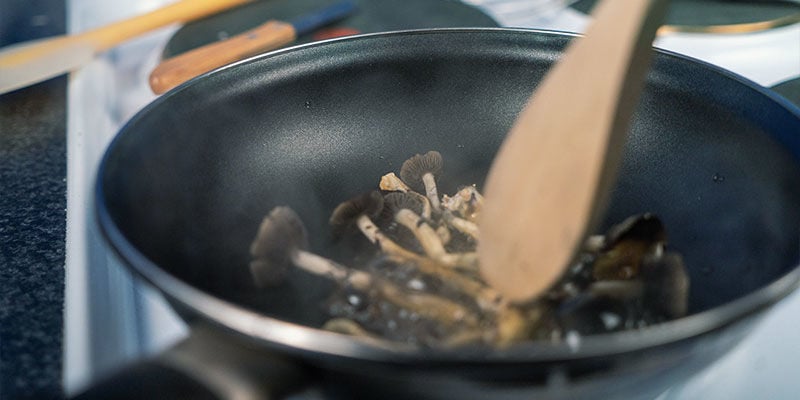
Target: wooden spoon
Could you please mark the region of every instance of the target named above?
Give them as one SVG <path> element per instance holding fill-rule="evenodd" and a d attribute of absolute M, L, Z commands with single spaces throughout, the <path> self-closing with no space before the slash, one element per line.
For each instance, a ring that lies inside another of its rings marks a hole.
<path fill-rule="evenodd" d="M 587 234 L 603 211 L 620 162 L 630 120 L 649 67 L 654 36 L 666 12 L 667 0 L 606 0 L 598 3 L 593 13 L 593 20 L 584 37 L 573 41 L 562 58 L 547 75 L 517 119 L 494 160 L 486 184 L 486 202 L 481 215 L 479 253 L 482 274 L 490 284 L 512 301 L 523 302 L 543 292 L 563 274 Z"/>

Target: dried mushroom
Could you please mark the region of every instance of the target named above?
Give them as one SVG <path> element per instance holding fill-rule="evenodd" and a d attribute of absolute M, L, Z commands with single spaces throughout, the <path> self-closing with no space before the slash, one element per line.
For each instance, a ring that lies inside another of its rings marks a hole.
<path fill-rule="evenodd" d="M 280 283 L 291 265 L 310 273 L 328 278 L 338 284 L 327 303 L 330 319 L 322 328 L 348 335 L 381 338 L 426 346 L 450 347 L 471 344 L 502 346 L 528 340 L 579 342 L 580 335 L 634 329 L 680 317 L 687 313 L 689 281 L 681 256 L 666 249 L 667 237 L 663 223 L 653 214 L 635 215 L 610 228 L 605 234 L 590 236 L 575 261 L 556 284 L 540 297 L 525 304 L 510 304 L 478 274 L 476 247 L 480 237 L 480 227 L 477 223 L 484 199 L 475 185 L 462 186 L 455 194 L 439 196 L 436 182 L 442 170 L 443 162 L 440 152 L 432 151 L 422 155 L 415 155 L 403 163 L 399 177 L 390 171 L 381 177 L 378 189 L 344 202 L 335 209 L 330 219 L 332 229 L 340 235 L 359 234 L 377 246 L 378 252 L 349 267 L 309 252 L 305 229 L 297 216 L 287 208 L 276 208 L 265 219 L 251 248 L 252 261 L 249 267 L 258 286 Z"/>
<path fill-rule="evenodd" d="M 423 155 L 418 154 L 405 161 L 401 166 L 400 177 L 407 185 L 416 190 L 424 189 L 426 195 L 429 199 L 434 210 L 440 210 L 440 200 L 438 196 L 438 191 L 435 178 L 441 173 L 443 165 L 443 159 L 440 153 L 436 151 L 430 151 Z"/>
<path fill-rule="evenodd" d="M 390 255 L 399 259 L 411 259 L 416 258 L 414 254 L 396 243 L 382 232 L 371 219 L 382 214 L 384 203 L 383 197 L 379 191 L 372 191 L 344 202 L 338 205 L 333 212 L 329 221 L 334 230 L 340 234 L 346 231 L 348 227 L 356 225 L 363 235 L 371 242 L 378 245 L 380 249 Z"/>
<path fill-rule="evenodd" d="M 377 239 L 376 234 L 379 230 L 371 219 L 380 215 L 383 209 L 384 203 L 383 195 L 376 191 L 371 191 L 359 196 L 339 204 L 334 210 L 329 220 L 330 225 L 340 234 L 349 228 L 355 226 L 372 242 L 375 243 Z"/>
<path fill-rule="evenodd" d="M 410 231 L 419 242 L 427 256 L 446 266 L 458 267 L 477 272 L 477 256 L 476 252 L 462 253 L 448 253 L 439 234 L 417 213 L 425 207 L 419 199 L 407 193 L 390 193 L 385 196 L 386 209 L 392 213 L 396 222 Z"/>
<path fill-rule="evenodd" d="M 256 284 L 260 287 L 277 285 L 283 282 L 294 256 L 308 247 L 307 234 L 305 228 L 293 211 L 287 207 L 277 207 L 262 221 L 255 239 L 250 246 L 250 253 L 253 258 L 250 264 L 250 270 Z"/>
<path fill-rule="evenodd" d="M 611 228 L 605 237 L 604 243 L 599 255 L 593 265 L 593 273 L 596 279 L 629 279 L 638 275 L 642 259 L 649 254 L 662 251 L 667 238 L 662 222 L 652 214 L 644 214 L 637 216 L 633 216 Z"/>
<path fill-rule="evenodd" d="M 396 174 L 392 172 L 382 176 L 379 185 L 380 190 L 391 191 L 408 192 L 411 190 Z"/>
<path fill-rule="evenodd" d="M 289 207 L 276 207 L 262 222 L 259 234 L 251 247 L 257 249 L 259 263 L 250 264 L 256 284 L 262 285 L 264 275 L 273 278 L 277 274 L 269 269 L 279 269 L 284 276 L 289 263 L 307 272 L 333 280 L 342 286 L 363 292 L 374 292 L 373 296 L 443 324 L 458 324 L 464 326 L 473 326 L 477 324 L 477 318 L 465 307 L 446 298 L 427 293 L 406 290 L 386 279 L 368 272 L 348 267 L 305 250 L 304 246 L 307 242 L 306 231 L 299 217 Z M 272 261 L 263 257 L 275 257 Z M 270 283 L 278 283 L 274 279 Z"/>

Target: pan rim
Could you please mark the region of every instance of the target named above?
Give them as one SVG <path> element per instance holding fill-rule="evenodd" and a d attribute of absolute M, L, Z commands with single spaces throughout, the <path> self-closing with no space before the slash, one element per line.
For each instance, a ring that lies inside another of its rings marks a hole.
<path fill-rule="evenodd" d="M 151 261 L 130 243 L 114 222 L 104 200 L 102 179 L 104 175 L 108 159 L 119 139 L 140 117 L 178 93 L 203 81 L 204 77 L 243 65 L 301 49 L 343 41 L 370 40 L 389 36 L 450 33 L 513 32 L 575 37 L 579 34 L 543 30 L 508 28 L 440 28 L 373 33 L 309 43 L 259 55 L 221 68 L 188 81 L 152 102 L 126 123 L 108 147 L 98 167 L 94 193 L 97 222 L 106 240 L 125 264 L 169 298 L 219 326 L 273 348 L 291 353 L 323 355 L 393 364 L 444 365 L 469 363 L 480 364 L 550 363 L 619 355 L 664 346 L 719 330 L 758 313 L 787 296 L 800 286 L 800 265 L 796 265 L 783 276 L 751 293 L 719 306 L 682 318 L 638 330 L 587 336 L 583 338 L 577 351 L 565 343 L 527 342 L 504 349 L 482 349 L 473 352 L 460 349 L 428 349 L 386 341 L 351 337 L 273 318 L 243 307 L 200 290 L 172 275 Z M 736 74 L 705 62 L 672 52 L 657 49 L 657 53 L 700 64 L 726 76 L 769 98 L 800 119 L 800 109 L 779 95 Z"/>

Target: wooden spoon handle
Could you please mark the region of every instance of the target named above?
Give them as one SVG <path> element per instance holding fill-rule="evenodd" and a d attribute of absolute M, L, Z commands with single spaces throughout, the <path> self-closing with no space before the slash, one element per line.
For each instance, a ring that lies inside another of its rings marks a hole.
<path fill-rule="evenodd" d="M 246 3 L 253 0 L 182 0 L 159 9 L 121 21 L 79 34 L 74 36 L 82 40 L 88 40 L 94 43 L 96 51 L 103 51 L 115 46 L 123 41 L 160 27 L 179 22 L 185 22 L 208 16 L 229 8 Z"/>
<path fill-rule="evenodd" d="M 563 57 L 548 74 L 518 118 L 495 159 L 487 179 L 485 205 L 482 213 L 479 249 L 482 273 L 489 283 L 513 301 L 525 301 L 546 290 L 565 270 L 589 229 L 594 227 L 607 199 L 607 192 L 616 174 L 628 128 L 649 63 L 652 41 L 666 10 L 667 0 L 605 0 L 598 4 L 593 14 L 594 20 L 583 38 L 574 40 Z"/>
<path fill-rule="evenodd" d="M 23 87 L 74 70 L 91 61 L 95 54 L 115 46 L 121 42 L 148 31 L 173 23 L 184 22 L 203 17 L 231 7 L 245 3 L 251 0 L 183 0 L 160 9 L 75 35 L 65 35 L 22 43 L 0 49 L 0 94 Z"/>
<path fill-rule="evenodd" d="M 151 73 L 149 79 L 150 87 L 154 93 L 160 94 L 196 76 L 262 51 L 276 49 L 295 40 L 296 36 L 294 27 L 288 23 L 273 20 L 248 31 L 225 40 L 206 45 L 168 59 L 158 65 Z"/>

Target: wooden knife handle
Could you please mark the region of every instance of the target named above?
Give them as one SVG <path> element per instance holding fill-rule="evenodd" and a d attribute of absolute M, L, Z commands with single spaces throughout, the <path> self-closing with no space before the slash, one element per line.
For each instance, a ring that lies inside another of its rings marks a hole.
<path fill-rule="evenodd" d="M 154 93 L 161 94 L 192 78 L 217 68 L 263 51 L 275 49 L 296 40 L 296 33 L 294 27 L 289 23 L 273 20 L 253 29 L 225 40 L 206 45 L 168 59 L 157 66 L 150 75 L 149 79 L 150 87 Z"/>

